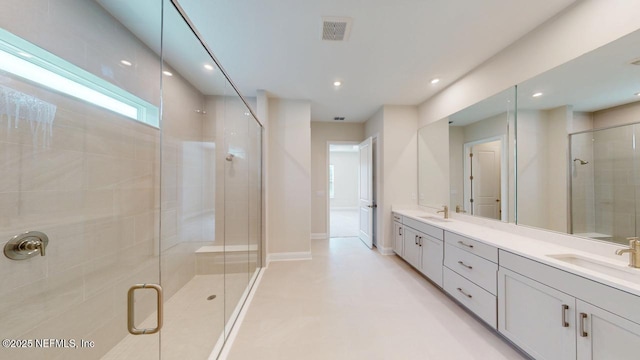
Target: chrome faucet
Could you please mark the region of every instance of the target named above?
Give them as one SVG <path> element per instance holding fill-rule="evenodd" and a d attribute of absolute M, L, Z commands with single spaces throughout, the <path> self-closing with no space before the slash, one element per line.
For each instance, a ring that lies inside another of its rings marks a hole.
<path fill-rule="evenodd" d="M 444 213 L 444 219 L 448 219 L 449 217 L 449 210 L 447 205 L 443 205 L 443 210 L 437 211 L 437 213 Z"/>
<path fill-rule="evenodd" d="M 629 253 L 629 267 L 640 268 L 640 241 L 638 237 L 631 237 L 626 239 L 629 240 L 629 248 L 615 250 L 617 255 L 621 255 L 625 253 Z"/>

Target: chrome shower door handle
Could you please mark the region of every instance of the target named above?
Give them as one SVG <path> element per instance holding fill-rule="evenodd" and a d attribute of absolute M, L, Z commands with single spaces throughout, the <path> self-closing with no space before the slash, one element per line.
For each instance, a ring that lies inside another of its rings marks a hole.
<path fill-rule="evenodd" d="M 128 304 L 127 308 L 128 314 L 128 331 L 133 335 L 142 335 L 155 334 L 161 330 L 163 323 L 163 291 L 161 286 L 157 284 L 136 284 L 129 289 L 128 294 Z M 135 327 L 135 291 L 139 289 L 155 289 L 157 296 L 157 323 L 155 328 L 143 329 L 139 329 Z"/>

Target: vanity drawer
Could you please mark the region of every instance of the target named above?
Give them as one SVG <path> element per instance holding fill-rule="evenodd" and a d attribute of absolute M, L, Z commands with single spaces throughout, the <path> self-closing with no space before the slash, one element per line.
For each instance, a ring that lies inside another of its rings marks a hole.
<path fill-rule="evenodd" d="M 421 232 L 440 240 L 443 240 L 444 231 L 437 227 L 406 217 L 404 217 L 403 222 L 404 225 L 411 227 Z"/>
<path fill-rule="evenodd" d="M 451 245 L 447 244 L 445 248 L 444 264 L 450 269 L 491 293 L 497 295 L 497 277 L 498 265 L 492 262 Z"/>
<path fill-rule="evenodd" d="M 398 221 L 398 222 L 402 223 L 402 216 L 395 213 L 392 213 L 393 219 L 394 221 Z"/>
<path fill-rule="evenodd" d="M 445 243 L 449 244 L 479 256 L 491 261 L 498 264 L 498 250 L 497 248 L 469 238 L 453 233 L 449 232 L 445 232 Z"/>
<path fill-rule="evenodd" d="M 497 328 L 497 297 L 483 289 L 449 269 L 445 266 L 443 275 L 444 285 L 444 290 L 479 317 L 495 329 Z"/>

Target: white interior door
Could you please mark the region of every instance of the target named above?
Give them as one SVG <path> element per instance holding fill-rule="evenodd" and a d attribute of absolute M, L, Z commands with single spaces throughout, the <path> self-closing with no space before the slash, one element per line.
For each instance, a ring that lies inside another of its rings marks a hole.
<path fill-rule="evenodd" d="M 373 197 L 372 147 L 372 138 L 370 137 L 359 145 L 359 237 L 369 248 L 373 248 L 373 210 L 374 206 Z"/>
<path fill-rule="evenodd" d="M 500 141 L 494 141 L 492 142 L 475 145 L 472 149 L 472 174 L 473 214 L 478 216 L 495 219 L 501 219 L 501 201 L 501 145 Z"/>

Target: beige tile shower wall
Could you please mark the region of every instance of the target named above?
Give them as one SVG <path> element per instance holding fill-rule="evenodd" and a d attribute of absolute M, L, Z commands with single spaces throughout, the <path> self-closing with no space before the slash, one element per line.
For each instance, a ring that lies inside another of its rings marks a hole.
<path fill-rule="evenodd" d="M 205 209 L 216 209 L 215 218 L 211 217 L 215 224 L 215 245 L 238 246 L 246 246 L 259 243 L 261 212 L 260 177 L 261 165 L 259 134 L 259 129 L 241 99 L 236 96 L 206 96 L 207 115 L 204 128 L 204 137 L 209 144 L 213 143 L 216 145 L 208 147 L 214 151 L 207 155 L 209 159 L 214 158 L 217 165 L 213 170 L 205 162 L 206 179 L 211 178 L 215 184 L 215 197 L 212 203 L 210 195 L 205 197 Z M 255 98 L 247 98 L 251 105 L 255 107 Z M 234 156 L 230 162 L 225 159 L 230 153 Z"/>
<path fill-rule="evenodd" d="M 613 236 L 623 242 L 625 238 L 636 234 L 637 194 L 640 189 L 637 185 L 639 177 L 637 162 L 637 150 L 633 149 L 632 135 L 638 132 L 637 125 L 627 126 L 637 122 L 640 117 L 640 102 L 632 103 L 598 111 L 592 113 L 594 129 L 622 126 L 608 130 L 594 132 L 594 176 L 596 231 Z"/>
<path fill-rule="evenodd" d="M 312 191 L 311 198 L 311 234 L 327 234 L 327 204 L 326 199 L 328 171 L 327 166 L 327 141 L 345 141 L 362 142 L 364 139 L 364 123 L 344 123 L 340 124 L 324 122 L 311 122 L 311 187 Z"/>
<path fill-rule="evenodd" d="M 167 68 L 174 74 L 170 77 L 163 77 L 163 110 L 162 129 L 163 133 L 162 152 L 162 174 L 161 241 L 162 281 L 166 298 L 170 297 L 192 278 L 196 272 L 196 264 L 195 251 L 203 245 L 209 245 L 213 237 L 205 234 L 205 224 L 213 221 L 213 209 L 205 210 L 206 199 L 203 195 L 206 188 L 208 196 L 212 196 L 211 188 L 215 185 L 204 175 L 215 163 L 206 163 L 211 148 L 203 139 L 203 130 L 207 114 L 203 113 L 205 101 L 204 95 L 195 88 L 175 70 Z"/>
<path fill-rule="evenodd" d="M 2 246 L 12 235 L 29 230 L 39 230 L 48 234 L 50 241 L 46 255 L 19 262 L 0 257 L 0 272 L 4 275 L 0 290 L 0 331 L 4 337 L 23 338 L 46 337 L 86 338 L 101 342 L 100 352 L 106 340 L 91 337 L 109 325 L 114 333 L 124 336 L 126 292 L 131 283 L 158 281 L 158 265 L 155 251 L 158 238 L 159 182 L 159 134 L 157 130 L 121 117 L 79 101 L 72 100 L 3 75 L 0 80 L 7 86 L 58 106 L 49 147 L 31 142 L 34 136 L 25 120 L 16 127 L 6 127 L 7 116 L 0 116 L 0 166 L 2 174 L 13 174 L 13 179 L 1 184 L 0 237 Z M 140 297 L 141 315 L 153 308 L 150 298 Z M 43 352 L 20 353 L 20 358 L 41 357 Z M 46 352 L 47 357 L 63 356 L 61 350 Z M 10 358 L 17 354 L 0 354 L 1 358 Z M 87 353 L 78 354 L 78 358 L 87 358 Z M 64 358 L 74 358 L 65 353 Z"/>

